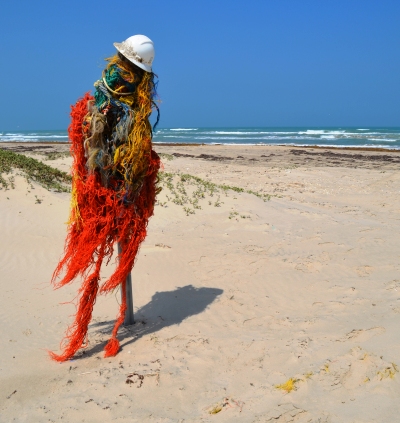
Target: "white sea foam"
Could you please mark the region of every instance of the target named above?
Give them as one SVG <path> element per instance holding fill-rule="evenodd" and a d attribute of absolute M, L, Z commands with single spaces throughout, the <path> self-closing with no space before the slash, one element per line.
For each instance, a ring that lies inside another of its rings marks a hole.
<path fill-rule="evenodd" d="M 214 131 L 212 132 L 202 132 L 202 134 L 210 134 L 231 135 L 251 135 L 272 134 L 277 134 L 286 135 L 297 134 L 297 132 L 286 132 L 260 131 L 259 132 L 255 131 L 250 132 L 244 131 Z"/>
<path fill-rule="evenodd" d="M 11 137 L 16 138 L 24 138 L 28 139 L 33 138 L 38 138 L 38 137 L 43 139 L 46 138 L 68 138 L 68 136 L 47 135 L 41 135 L 37 134 L 33 135 L 11 134 L 7 134 L 2 137 L 6 137 L 11 138 Z"/>
<path fill-rule="evenodd" d="M 194 131 L 198 129 L 199 128 L 174 128 L 170 129 L 170 131 Z"/>
<path fill-rule="evenodd" d="M 313 135 L 332 134 L 344 134 L 346 131 L 320 130 L 306 130 L 308 131 L 299 132 L 299 134 Z"/>
<path fill-rule="evenodd" d="M 374 141 L 391 142 L 395 142 L 400 141 L 400 140 L 395 139 L 379 138 L 368 138 L 369 141 Z"/>
<path fill-rule="evenodd" d="M 26 133 L 28 134 L 20 133 L 14 133 L 9 132 L 0 135 L 0 142 L 10 142 L 14 141 L 19 142 L 28 142 L 51 141 L 68 141 L 68 135 L 56 135 L 49 133 L 39 134 L 41 133 Z"/>
<path fill-rule="evenodd" d="M 316 141 L 316 137 L 299 136 L 285 137 L 277 136 L 277 135 L 248 137 L 244 138 L 239 136 L 210 136 L 199 134 L 190 136 L 184 135 L 163 135 L 161 139 L 167 138 L 178 139 L 193 140 L 191 139 L 198 140 L 213 140 L 217 142 L 220 140 L 244 140 L 248 141 L 255 140 L 280 140 L 284 141 L 288 139 L 292 140 L 292 139 L 305 141 L 308 140 Z"/>
<path fill-rule="evenodd" d="M 212 132 L 203 132 L 203 134 L 211 134 L 230 135 L 245 135 L 262 134 L 267 134 L 270 132 L 243 132 L 239 131 L 235 132 L 227 131 L 214 131 Z"/>
<path fill-rule="evenodd" d="M 33 140 L 42 139 L 40 140 L 53 139 L 68 139 L 68 136 L 39 136 L 41 135 L 31 136 L 18 135 L 14 136 L 0 136 L 0 140 L 27 140 L 25 141 Z"/>
<path fill-rule="evenodd" d="M 339 148 L 359 147 L 366 148 L 382 148 L 388 150 L 400 150 L 400 147 L 396 146 L 391 146 L 375 144 L 367 144 L 363 145 L 355 144 L 349 144 L 345 145 L 341 144 L 326 144 L 322 145 L 318 144 L 288 143 L 283 144 L 278 142 L 270 143 L 261 143 L 263 142 L 255 143 L 242 143 L 244 142 L 239 143 L 235 142 L 236 143 L 226 143 L 228 142 L 221 143 L 215 142 L 211 142 L 207 144 L 214 145 L 230 145 L 235 146 L 233 145 L 254 146 L 262 146 L 266 145 L 273 146 L 285 146 L 308 147 L 316 147 Z M 153 141 L 154 144 L 161 144 L 163 141 Z"/>
<path fill-rule="evenodd" d="M 25 139 L 14 139 L 16 138 L 10 139 L 4 139 L 0 138 L 0 141 L 3 142 L 32 142 L 39 141 L 39 139 L 33 139 L 35 138 L 27 140 Z"/>

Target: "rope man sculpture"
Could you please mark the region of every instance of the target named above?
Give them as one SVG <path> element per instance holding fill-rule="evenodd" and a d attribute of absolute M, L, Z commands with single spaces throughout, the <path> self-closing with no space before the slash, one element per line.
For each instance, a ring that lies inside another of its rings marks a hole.
<path fill-rule="evenodd" d="M 53 274 L 52 283 L 57 289 L 80 277 L 84 280 L 79 290 L 79 298 L 74 322 L 68 329 L 61 346 L 62 354 L 50 353 L 51 358 L 57 361 L 70 360 L 78 350 L 88 344 L 87 334 L 97 294 L 110 292 L 120 287 L 122 295 L 120 308 L 110 339 L 105 347 L 105 357 L 115 356 L 119 350 L 118 329 L 123 322 L 126 309 L 126 298 L 125 281 L 133 266 L 140 245 L 146 236 L 148 219 L 152 216 L 157 192 L 157 175 L 160 165 L 160 158 L 152 149 L 152 129 L 149 118 L 154 109 L 159 110 L 155 103 L 156 91 L 155 75 L 151 67 L 154 57 L 153 41 L 142 35 L 135 35 L 120 43 L 115 43 L 118 53 L 109 59 L 101 79 L 96 82 L 94 97 L 87 93 L 71 108 L 71 123 L 68 129 L 73 160 L 72 173 L 72 194 L 70 218 L 64 254 Z M 105 282 L 100 284 L 100 271 L 103 260 L 108 264 L 113 254 L 116 242 L 120 243 L 122 251 L 119 255 L 115 271 Z M 57 281 L 62 272 L 64 277 Z"/>

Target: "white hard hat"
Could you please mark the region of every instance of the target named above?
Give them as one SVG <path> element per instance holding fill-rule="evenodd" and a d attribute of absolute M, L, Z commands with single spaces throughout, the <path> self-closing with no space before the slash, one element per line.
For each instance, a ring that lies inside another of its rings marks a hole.
<path fill-rule="evenodd" d="M 154 59 L 155 54 L 154 45 L 152 41 L 147 37 L 143 35 L 135 35 L 128 38 L 121 43 L 114 43 L 114 45 L 119 52 L 130 61 L 139 67 L 148 72 L 152 72 L 152 68 L 151 66 Z"/>

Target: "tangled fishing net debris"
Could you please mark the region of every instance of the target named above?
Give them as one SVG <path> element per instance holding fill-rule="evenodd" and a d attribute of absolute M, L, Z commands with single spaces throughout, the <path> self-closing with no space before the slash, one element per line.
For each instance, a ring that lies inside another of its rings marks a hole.
<path fill-rule="evenodd" d="M 118 329 L 123 322 L 126 308 L 126 295 L 124 282 L 131 271 L 140 245 L 146 236 L 148 220 L 153 214 L 157 187 L 157 175 L 160 165 L 160 158 L 152 149 L 152 129 L 149 118 L 153 110 L 158 108 L 155 102 L 156 93 L 155 74 L 144 71 L 127 62 L 121 54 L 110 57 L 102 78 L 96 82 L 94 97 L 87 93 L 71 108 L 71 123 L 68 129 L 73 160 L 72 173 L 72 193 L 70 217 L 64 253 L 53 274 L 52 281 L 54 287 L 59 288 L 79 277 L 83 279 L 80 289 L 75 318 L 62 342 L 60 354 L 49 352 L 51 358 L 57 361 L 65 361 L 72 358 L 77 351 L 88 344 L 87 334 L 97 293 L 107 293 L 121 286 L 122 300 L 111 338 L 105 347 L 105 357 L 116 355 L 120 348 L 117 336 Z M 121 250 L 114 273 L 104 283 L 100 283 L 100 271 L 103 261 L 108 263 L 112 257 L 116 241 L 120 243 Z"/>

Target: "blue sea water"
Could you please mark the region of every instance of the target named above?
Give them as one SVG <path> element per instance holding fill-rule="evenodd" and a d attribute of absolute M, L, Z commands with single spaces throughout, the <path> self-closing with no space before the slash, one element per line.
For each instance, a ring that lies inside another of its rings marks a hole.
<path fill-rule="evenodd" d="M 272 145 L 324 146 L 341 147 L 368 147 L 394 149 L 400 149 L 400 128 L 364 128 L 320 127 L 264 128 L 233 128 L 167 128 L 158 130 L 152 141 L 162 143 L 194 143 L 217 144 Z"/>
<path fill-rule="evenodd" d="M 46 131 L 8 131 L 0 132 L 0 142 L 68 142 L 68 135 L 67 131 L 63 130 L 55 130 L 51 131 L 50 130 Z"/>
<path fill-rule="evenodd" d="M 280 145 L 348 147 L 382 148 L 389 149 L 400 149 L 400 127 L 380 127 L 360 128 L 338 127 L 302 127 L 280 128 L 263 127 L 255 128 L 243 128 L 228 127 L 224 128 L 162 128 L 155 131 L 153 143 L 218 144 L 265 145 Z M 9 142 L 13 141 L 24 142 L 68 142 L 68 136 L 66 131 L 15 131 L 13 132 L 0 132 L 0 142 Z"/>

